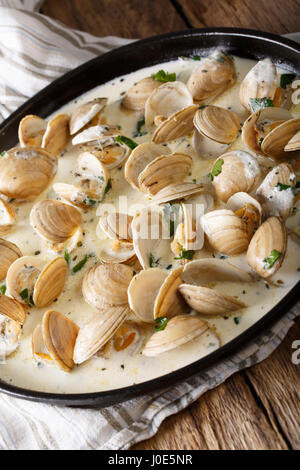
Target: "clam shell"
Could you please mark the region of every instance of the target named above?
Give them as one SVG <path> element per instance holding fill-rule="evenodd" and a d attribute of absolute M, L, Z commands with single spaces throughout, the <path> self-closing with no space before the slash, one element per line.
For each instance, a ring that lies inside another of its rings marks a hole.
<path fill-rule="evenodd" d="M 38 324 L 34 330 L 32 336 L 32 351 L 33 357 L 39 361 L 42 359 L 42 360 L 53 361 L 45 345 L 43 337 L 42 326 L 41 324 Z"/>
<path fill-rule="evenodd" d="M 92 207 L 96 201 L 90 198 L 88 194 L 83 191 L 81 187 L 70 184 L 62 183 L 56 183 L 52 186 L 57 195 L 64 200 L 74 205 L 83 209 L 87 209 Z"/>
<path fill-rule="evenodd" d="M 73 135 L 75 134 L 92 121 L 103 109 L 106 105 L 108 100 L 107 98 L 100 98 L 86 103 L 77 107 L 72 114 L 70 120 L 70 134 Z"/>
<path fill-rule="evenodd" d="M 296 132 L 296 133 L 289 141 L 285 146 L 284 149 L 285 152 L 300 150 L 300 130 Z"/>
<path fill-rule="evenodd" d="M 195 183 L 183 182 L 185 183 L 175 183 L 167 186 L 160 190 L 152 199 L 151 204 L 162 204 L 176 200 L 180 200 L 186 198 L 195 194 L 203 192 L 204 190 L 203 186 Z"/>
<path fill-rule="evenodd" d="M 60 114 L 50 120 L 48 124 L 45 132 L 43 136 L 42 143 L 41 147 L 48 151 L 52 155 L 59 155 L 66 147 L 68 143 L 70 135 L 69 132 L 69 123 L 70 119 L 67 114 Z"/>
<path fill-rule="evenodd" d="M 125 178 L 130 185 L 134 188 L 139 190 L 139 184 L 138 179 L 140 174 L 146 167 L 150 163 L 158 157 L 162 155 L 167 155 L 171 154 L 171 150 L 167 146 L 160 145 L 153 143 L 147 142 L 140 145 L 133 150 L 127 161 L 125 165 Z"/>
<path fill-rule="evenodd" d="M 56 200 L 43 200 L 34 205 L 31 211 L 30 218 L 31 225 L 38 234 L 43 238 L 53 243 L 64 243 L 73 236 L 79 227 L 81 220 L 81 215 L 77 209 L 71 206 Z"/>
<path fill-rule="evenodd" d="M 116 142 L 112 139 L 108 139 L 108 140 L 104 142 L 93 147 L 91 146 L 83 146 L 87 151 L 95 156 L 105 166 L 107 170 L 111 170 L 115 168 L 120 167 L 129 155 L 131 150 L 125 145 L 122 145 Z"/>
<path fill-rule="evenodd" d="M 287 240 L 285 226 L 277 217 L 270 217 L 262 224 L 253 237 L 249 245 L 247 253 L 247 260 L 249 265 L 263 278 L 268 278 L 274 275 L 281 266 L 285 257 Z M 266 263 L 265 259 L 269 258 L 273 250 L 275 250 L 281 254 L 279 258 L 270 269 L 265 269 Z"/>
<path fill-rule="evenodd" d="M 161 86 L 161 82 L 156 80 L 151 77 L 146 77 L 135 84 L 129 89 L 124 98 L 122 102 L 122 106 L 127 109 L 135 111 L 140 111 L 144 110 L 146 101 L 154 90 L 160 86 Z"/>
<path fill-rule="evenodd" d="M 41 194 L 48 186 L 55 175 L 57 170 L 57 161 L 56 157 L 52 156 L 45 150 L 36 147 L 20 148 L 16 147 L 8 151 L 0 160 L 0 192 L 9 198 L 22 199 L 34 198 Z"/>
<path fill-rule="evenodd" d="M 264 139 L 261 146 L 262 152 L 276 160 L 285 160 L 296 157 L 300 155 L 299 149 L 292 152 L 291 151 L 287 152 L 285 151 L 285 147 L 300 129 L 300 118 L 295 118 L 287 121 L 274 128 Z"/>
<path fill-rule="evenodd" d="M 15 212 L 12 206 L 7 203 L 2 199 L 0 197 L 0 236 L 4 236 L 8 234 L 12 229 L 12 227 L 15 221 Z"/>
<path fill-rule="evenodd" d="M 133 269 L 123 264 L 105 264 L 103 265 L 96 265 L 87 272 L 84 277 L 82 287 L 83 296 L 87 303 L 97 309 L 104 309 L 110 306 L 126 306 L 128 303 L 127 289 L 133 276 Z"/>
<path fill-rule="evenodd" d="M 193 309 L 203 314 L 210 315 L 221 315 L 238 310 L 245 307 L 245 304 L 237 300 L 236 298 L 217 292 L 211 288 L 200 286 L 186 284 L 182 284 L 178 287 L 180 292 L 189 306 Z"/>
<path fill-rule="evenodd" d="M 15 260 L 8 269 L 6 281 L 7 289 L 9 295 L 17 299 L 22 302 L 25 300 L 28 302 L 33 294 L 35 284 L 40 274 L 44 264 L 42 260 L 34 256 L 24 256 Z M 28 291 L 27 299 L 25 299 L 20 295 L 26 288 Z"/>
<path fill-rule="evenodd" d="M 108 307 L 104 310 L 95 314 L 93 318 L 80 329 L 76 342 L 74 350 L 74 361 L 76 364 L 80 364 L 88 360 L 102 348 L 113 336 L 120 327 L 125 321 L 129 312 L 128 306 L 125 305 L 121 306 Z"/>
<path fill-rule="evenodd" d="M 247 250 L 252 234 L 250 233 L 246 222 L 239 217 L 231 210 L 222 209 L 220 210 L 212 211 L 202 216 L 201 223 L 210 246 L 214 250 L 221 253 L 229 255 L 234 255 L 242 253 Z"/>
<path fill-rule="evenodd" d="M 228 199 L 226 206 L 227 209 L 231 210 L 243 220 L 245 221 L 248 227 L 248 232 L 253 234 L 258 228 L 260 226 L 263 214 L 263 210 L 259 202 L 253 197 L 248 194 L 249 193 L 240 192 L 236 193 Z"/>
<path fill-rule="evenodd" d="M 43 308 L 49 305 L 60 296 L 65 286 L 67 280 L 68 274 L 68 268 L 65 259 L 61 257 L 58 257 L 47 263 L 41 272 L 35 284 L 33 294 L 33 299 L 34 303 L 37 308 Z"/>
<path fill-rule="evenodd" d="M 235 82 L 236 78 L 233 61 L 230 57 L 219 50 L 214 52 L 211 56 L 201 60 L 200 64 L 192 73 L 188 81 L 187 86 L 195 101 L 200 104 L 205 102 L 206 103 L 225 91 L 228 88 Z"/>
<path fill-rule="evenodd" d="M 209 328 L 209 325 L 198 317 L 187 315 L 180 315 L 171 319 L 164 330 L 156 332 L 148 341 L 143 351 L 143 355 L 150 357 L 154 357 L 174 349 L 202 336 L 204 337 L 205 333 L 213 335 L 219 346 L 219 341 Z"/>
<path fill-rule="evenodd" d="M 86 129 L 80 133 L 75 136 L 72 140 L 72 146 L 87 144 L 98 143 L 100 144 L 107 141 L 112 137 L 120 134 L 120 130 L 118 127 L 111 125 L 96 125 L 98 126 L 93 126 Z"/>
<path fill-rule="evenodd" d="M 240 127 L 240 118 L 234 113 L 226 109 L 216 106 L 209 105 L 201 108 L 196 113 L 194 119 L 194 125 L 198 132 L 207 138 L 222 144 L 230 144 L 237 138 Z"/>
<path fill-rule="evenodd" d="M 120 263 L 124 264 L 129 265 L 133 264 L 137 258 L 133 246 L 124 245 L 117 241 L 115 243 L 111 242 L 110 246 L 101 247 L 101 251 L 97 254 L 99 259 L 102 263 Z"/>
<path fill-rule="evenodd" d="M 142 322 L 149 323 L 154 323 L 154 305 L 156 297 L 163 283 L 168 275 L 167 271 L 157 268 L 151 268 L 142 271 L 133 277 L 128 288 L 128 296 L 130 308 Z"/>
<path fill-rule="evenodd" d="M 20 344 L 22 335 L 22 325 L 16 321 L 15 321 L 8 316 L 0 314 L 0 329 L 1 333 L 0 338 L 0 358 L 2 362 L 8 357 L 12 355 L 18 348 Z"/>
<path fill-rule="evenodd" d="M 22 303 L 16 300 L 11 298 L 4 295 L 0 295 L 0 315 L 1 315 L 5 316 L 21 325 L 25 324 L 27 313 L 27 307 Z"/>
<path fill-rule="evenodd" d="M 22 257 L 22 254 L 18 247 L 14 244 L 10 242 L 3 239 L 0 239 L 0 281 L 2 281 L 6 278 L 7 272 L 9 268 L 18 258 Z"/>
<path fill-rule="evenodd" d="M 182 182 L 190 171 L 192 163 L 192 159 L 190 156 L 183 154 L 176 153 L 171 155 L 163 155 L 150 162 L 143 171 L 139 174 L 138 181 L 140 190 L 151 195 L 155 195 L 162 189 L 170 184 Z"/>
<path fill-rule="evenodd" d="M 181 278 L 184 284 L 195 285 L 204 285 L 216 282 L 249 282 L 253 281 L 253 277 L 247 272 L 224 260 L 214 259 L 208 258 L 210 259 L 200 259 L 189 262 L 184 268 L 181 274 Z"/>
<path fill-rule="evenodd" d="M 175 113 L 161 123 L 157 128 L 152 138 L 153 142 L 158 144 L 171 141 L 185 136 L 192 132 L 194 127 L 193 122 L 194 117 L 198 107 L 197 105 L 192 105 L 188 107 L 180 110 Z"/>
<path fill-rule="evenodd" d="M 131 225 L 133 217 L 127 214 L 119 213 L 112 213 L 100 217 L 99 222 L 99 226 L 105 233 L 110 239 L 120 241 L 121 243 L 130 244 L 132 245 L 132 238 Z"/>
<path fill-rule="evenodd" d="M 250 98 L 269 98 L 273 99 L 276 91 L 277 85 L 277 71 L 275 66 L 269 58 L 265 58 L 265 59 L 258 61 L 256 65 L 250 70 L 244 79 L 240 87 L 239 95 L 241 104 L 248 110 L 251 111 L 250 102 Z"/>
<path fill-rule="evenodd" d="M 179 223 L 176 230 L 174 239 L 171 244 L 171 248 L 173 252 L 176 256 L 180 256 L 182 249 L 187 251 L 192 250 L 196 251 L 202 249 L 204 242 L 204 237 L 203 230 L 196 214 L 193 213 L 197 210 L 197 207 L 182 203 L 181 207 L 183 215 L 182 223 Z M 187 260 L 183 260 L 183 262 L 187 262 Z M 201 215 L 204 213 L 201 211 Z"/>
<path fill-rule="evenodd" d="M 258 184 L 260 179 L 261 173 L 260 167 L 255 157 L 246 152 L 239 150 L 227 152 L 217 159 L 217 161 L 223 160 L 221 171 L 217 176 L 215 176 L 212 183 L 215 189 L 217 195 L 224 203 L 234 194 L 238 192 L 251 192 Z"/>
<path fill-rule="evenodd" d="M 49 310 L 44 314 L 42 322 L 42 333 L 45 346 L 51 357 L 60 368 L 66 372 L 70 372 L 74 365 L 73 356 L 74 348 L 79 329 L 77 325 L 61 313 L 53 310 Z"/>
<path fill-rule="evenodd" d="M 47 125 L 46 121 L 38 116 L 34 115 L 27 115 L 21 120 L 19 125 L 18 134 L 19 140 L 21 147 L 41 147 L 42 145 L 43 136 L 45 132 Z"/>
<path fill-rule="evenodd" d="M 162 116 L 167 118 L 178 111 L 182 109 L 193 105 L 193 99 L 187 87 L 184 83 L 177 81 L 173 82 L 170 82 L 163 84 L 154 90 L 146 101 L 145 108 L 145 122 L 147 127 L 151 126 L 156 116 Z"/>
<path fill-rule="evenodd" d="M 179 285 L 182 284 L 181 275 L 183 268 L 183 266 L 179 268 L 172 271 L 167 277 L 164 281 L 160 288 L 154 303 L 154 319 L 162 317 L 166 317 L 171 318 L 177 315 L 184 314 L 187 310 L 187 306 L 186 304 L 180 295 L 178 289 Z"/>

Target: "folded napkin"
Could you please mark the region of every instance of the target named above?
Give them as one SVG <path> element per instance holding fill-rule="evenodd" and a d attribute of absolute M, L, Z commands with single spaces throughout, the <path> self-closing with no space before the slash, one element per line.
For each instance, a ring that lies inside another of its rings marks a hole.
<path fill-rule="evenodd" d="M 196 400 L 207 391 L 216 387 L 236 372 L 260 362 L 269 356 L 282 341 L 294 323 L 294 319 L 300 315 L 300 304 L 293 309 L 280 321 L 250 344 L 241 352 L 230 357 L 209 370 L 173 387 L 153 393 L 104 409 L 83 409 L 65 408 L 24 401 L 0 394 L 0 449 L 19 450 L 23 449 L 80 450 L 95 449 L 124 450 L 141 441 L 154 435 L 165 418 L 183 409 Z M 37 0 L 0 0 L 0 122 L 26 100 L 59 76 L 97 55 L 130 42 L 129 40 L 113 37 L 97 38 L 85 33 L 67 28 L 60 23 L 37 13 L 42 2 Z"/>

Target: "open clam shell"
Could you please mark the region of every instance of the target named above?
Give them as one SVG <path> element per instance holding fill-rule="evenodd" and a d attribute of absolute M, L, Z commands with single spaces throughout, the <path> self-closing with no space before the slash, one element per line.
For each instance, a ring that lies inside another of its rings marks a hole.
<path fill-rule="evenodd" d="M 145 108 L 145 122 L 147 127 L 151 126 L 156 116 L 163 116 L 164 118 L 168 118 L 173 114 L 182 109 L 193 105 L 193 99 L 187 87 L 183 82 L 176 81 L 174 82 L 170 82 L 163 84 L 154 90 L 146 101 Z"/>
<path fill-rule="evenodd" d="M 15 299 L 13 299 L 5 295 L 1 295 L 0 298 L 0 315 L 1 315 L 5 316 L 21 325 L 24 325 L 27 315 L 27 306 Z"/>
<path fill-rule="evenodd" d="M 162 122 L 160 124 L 157 128 L 152 138 L 152 141 L 157 144 L 171 141 L 185 136 L 192 132 L 194 127 L 193 120 L 198 107 L 197 105 L 192 105 L 178 111 Z"/>
<path fill-rule="evenodd" d="M 0 239 L 0 281 L 2 281 L 6 278 L 7 272 L 9 268 L 18 258 L 22 257 L 22 254 L 18 247 L 14 244 L 10 242 L 3 239 Z"/>
<path fill-rule="evenodd" d="M 70 137 L 69 130 L 69 123 L 70 117 L 66 114 L 60 114 L 50 120 L 43 136 L 42 143 L 41 147 L 48 151 L 52 155 L 57 155 L 61 153 L 66 147 L 68 143 Z"/>
<path fill-rule="evenodd" d="M 182 183 L 174 183 L 165 187 L 158 192 L 152 199 L 151 204 L 162 204 L 173 201 L 178 200 L 184 199 L 196 194 L 203 192 L 204 190 L 203 186 L 195 183 L 184 182 Z"/>
<path fill-rule="evenodd" d="M 200 65 L 195 68 L 188 81 L 187 86 L 195 101 L 200 104 L 207 103 L 217 96 L 224 92 L 228 88 L 233 85 L 236 79 L 234 64 L 231 57 L 219 50 L 214 52 L 211 56 L 201 60 Z"/>
<path fill-rule="evenodd" d="M 112 137 L 119 135 L 120 131 L 118 127 L 111 125 L 96 125 L 98 126 L 93 126 L 86 129 L 75 136 L 72 140 L 72 145 L 76 146 L 77 145 L 81 145 L 86 144 L 91 145 L 99 143 L 100 145 L 108 141 L 113 142 Z"/>
<path fill-rule="evenodd" d="M 15 147 L 4 154 L 0 161 L 0 192 L 9 198 L 21 199 L 21 200 L 34 198 L 41 194 L 48 186 L 55 175 L 57 170 L 57 161 L 56 157 L 52 156 L 44 149 L 33 147 L 21 148 Z"/>
<path fill-rule="evenodd" d="M 183 249 L 184 250 L 188 251 L 193 249 L 194 251 L 202 249 L 204 242 L 204 237 L 203 230 L 200 223 L 200 218 L 194 213 L 196 208 L 191 205 L 182 203 L 181 205 L 182 213 L 182 223 L 179 223 L 176 230 L 174 239 L 171 244 L 171 248 L 173 252 L 176 256 L 180 256 Z M 201 210 L 200 216 L 203 214 L 203 210 Z M 184 264 L 188 260 L 183 260 Z"/>
<path fill-rule="evenodd" d="M 70 372 L 74 366 L 73 355 L 76 339 L 80 328 L 73 322 L 61 313 L 53 310 L 49 310 L 44 314 L 42 322 L 42 334 L 45 347 L 51 357 L 60 368 L 66 372 Z"/>
<path fill-rule="evenodd" d="M 247 253 L 247 260 L 249 265 L 263 278 L 268 278 L 274 275 L 282 265 L 285 256 L 287 240 L 285 225 L 276 217 L 270 217 L 262 224 L 253 237 L 249 245 Z"/>
<path fill-rule="evenodd" d="M 285 146 L 284 149 L 285 152 L 290 152 L 298 150 L 300 150 L 300 131 L 299 129 L 296 133 L 289 141 Z"/>
<path fill-rule="evenodd" d="M 240 127 L 240 118 L 234 113 L 227 109 L 210 105 L 199 108 L 194 117 L 194 124 L 197 131 L 205 137 L 219 143 L 228 144 L 234 142 L 238 135 Z"/>
<path fill-rule="evenodd" d="M 162 155 L 167 155 L 171 154 L 171 150 L 167 146 L 160 145 L 153 143 L 147 142 L 140 145 L 133 150 L 127 161 L 125 165 L 125 178 L 130 185 L 134 188 L 139 190 L 139 184 L 138 179 L 140 174 L 146 167 L 150 163 L 158 157 Z"/>
<path fill-rule="evenodd" d="M 116 240 L 122 243 L 132 245 L 132 236 L 131 225 L 133 217 L 127 214 L 121 213 L 111 213 L 100 217 L 99 222 L 99 226 L 111 240 Z"/>
<path fill-rule="evenodd" d="M 133 278 L 128 288 L 128 296 L 130 308 L 141 321 L 147 323 L 154 323 L 154 306 L 155 300 L 160 289 L 168 275 L 167 271 L 157 268 L 151 268 L 142 271 L 135 276 Z"/>
<path fill-rule="evenodd" d="M 160 288 L 154 303 L 154 319 L 162 317 L 166 317 L 171 318 L 177 315 L 180 315 L 187 312 L 188 309 L 186 303 L 180 295 L 178 289 L 182 282 L 181 277 L 180 278 L 183 268 L 183 266 L 179 268 L 172 271 L 167 277 L 164 281 Z"/>
<path fill-rule="evenodd" d="M 255 157 L 248 153 L 240 150 L 233 150 L 235 151 L 230 151 L 220 156 L 215 163 L 214 168 L 215 168 L 218 161 L 220 164 L 221 170 L 218 175 L 213 177 L 213 181 L 212 183 L 215 189 L 217 195 L 223 202 L 227 202 L 230 196 L 238 192 L 243 192 L 250 193 L 258 184 L 260 179 L 261 173 L 260 167 Z"/>
<path fill-rule="evenodd" d="M 188 315 L 180 315 L 171 319 L 164 330 L 156 332 L 148 341 L 143 351 L 143 355 L 150 357 L 154 357 L 167 352 L 185 344 L 197 338 L 204 337 L 208 333 L 219 347 L 219 341 L 216 335 L 210 329 L 208 324 L 204 321 L 197 317 Z"/>
<path fill-rule="evenodd" d="M 87 209 L 95 206 L 97 201 L 91 198 L 87 193 L 83 191 L 81 187 L 70 184 L 62 183 L 56 183 L 52 186 L 57 195 L 64 200 L 78 207 L 83 209 Z"/>
<path fill-rule="evenodd" d="M 0 296 L 0 356 L 1 360 L 5 359 L 15 352 L 19 347 L 22 335 L 22 326 L 25 322 L 26 318 L 26 311 L 25 306 L 17 301 L 6 296 Z"/>
<path fill-rule="evenodd" d="M 38 324 L 34 330 L 32 334 L 32 342 L 31 340 L 33 358 L 39 362 L 40 361 L 46 361 L 53 362 L 53 360 L 50 355 L 45 345 L 43 337 L 42 326 L 41 324 Z"/>
<path fill-rule="evenodd" d="M 12 206 L 0 198 L 0 236 L 4 236 L 8 234 L 12 229 L 13 225 L 15 221 L 15 212 Z"/>
<path fill-rule="evenodd" d="M 119 263 L 128 265 L 132 265 L 137 259 L 134 248 L 132 245 L 123 244 L 118 241 L 108 243 L 103 246 L 98 254 L 99 260 L 103 263 Z"/>
<path fill-rule="evenodd" d="M 253 277 L 247 272 L 224 260 L 214 259 L 209 258 L 207 259 L 201 259 L 192 261 L 185 266 L 181 274 L 181 278 L 184 284 L 195 285 L 204 285 L 216 282 L 249 282 L 253 281 Z"/>
<path fill-rule="evenodd" d="M 128 306 L 120 306 L 108 307 L 100 312 L 96 313 L 92 319 L 82 327 L 80 329 L 75 345 L 73 359 L 76 364 L 80 364 L 88 360 L 102 348 L 114 335 L 127 318 L 129 311 Z"/>
<path fill-rule="evenodd" d="M 263 153 L 277 160 L 286 160 L 292 158 L 298 157 L 300 154 L 299 148 L 293 151 L 291 149 L 287 152 L 285 151 L 285 147 L 300 129 L 300 118 L 294 118 L 282 123 L 269 132 L 264 139 L 261 146 Z"/>
<path fill-rule="evenodd" d="M 68 275 L 68 271 L 67 264 L 64 258 L 58 257 L 51 261 L 46 264 L 42 270 L 35 284 L 33 294 L 33 300 L 36 307 L 41 308 L 45 307 L 49 305 L 59 297 L 63 290 L 65 286 L 67 279 Z"/>
<path fill-rule="evenodd" d="M 176 153 L 171 155 L 162 155 L 149 163 L 143 171 L 139 174 L 138 181 L 140 190 L 151 195 L 155 195 L 162 189 L 170 184 L 182 182 L 186 177 L 190 171 L 192 163 L 192 159 L 190 156 L 183 154 Z"/>
<path fill-rule="evenodd" d="M 27 115 L 21 120 L 19 125 L 18 134 L 19 140 L 21 147 L 42 147 L 43 136 L 46 130 L 47 125 L 46 121 L 38 116 L 34 115 Z"/>
<path fill-rule="evenodd" d="M 249 233 L 252 234 L 257 230 L 261 223 L 262 218 L 263 214 L 263 210 L 261 205 L 255 198 L 244 192 L 236 193 L 228 199 L 226 206 L 227 209 L 231 210 L 244 221 L 247 225 Z"/>
<path fill-rule="evenodd" d="M 161 86 L 161 82 L 156 80 L 151 77 L 146 77 L 135 84 L 129 89 L 124 98 L 122 102 L 122 106 L 127 109 L 135 111 L 140 111 L 144 110 L 146 101 L 154 90 L 160 86 Z"/>
<path fill-rule="evenodd" d="M 77 209 L 70 205 L 54 200 L 43 200 L 36 204 L 32 209 L 30 216 L 30 222 L 35 231 L 43 238 L 52 243 L 64 243 L 73 236 L 78 229 L 81 222 L 81 214 Z"/>
<path fill-rule="evenodd" d="M 70 120 L 70 134 L 73 135 L 75 134 L 91 122 L 95 118 L 97 119 L 98 114 L 101 112 L 106 105 L 108 100 L 107 98 L 99 98 L 92 101 L 83 104 L 77 107 L 72 114 Z"/>
<path fill-rule="evenodd" d="M 115 168 L 120 167 L 127 158 L 131 152 L 130 148 L 125 145 L 115 142 L 113 138 L 108 138 L 108 139 L 99 144 L 93 146 L 89 145 L 83 146 L 87 151 L 97 157 L 100 162 L 105 165 L 107 170 L 111 170 Z"/>
<path fill-rule="evenodd" d="M 133 276 L 133 269 L 126 265 L 122 264 L 111 264 L 97 265 L 93 267 L 85 274 L 82 285 L 82 290 L 84 298 L 88 304 L 98 309 L 104 309 L 110 306 L 124 306 L 128 305 L 128 299 L 127 290 Z"/>

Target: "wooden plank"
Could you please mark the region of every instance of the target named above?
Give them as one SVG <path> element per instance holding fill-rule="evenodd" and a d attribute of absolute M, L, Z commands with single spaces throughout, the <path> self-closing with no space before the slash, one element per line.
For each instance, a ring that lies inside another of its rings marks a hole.
<path fill-rule="evenodd" d="M 289 33 L 299 31 L 300 21 L 300 1 L 298 0 L 230 0 L 212 0 L 208 1 L 198 0 L 175 0 L 188 22 L 190 26 L 195 28 L 219 26 L 228 27 L 239 27 L 257 29 L 279 34 Z"/>
<path fill-rule="evenodd" d="M 150 1 L 132 0 L 128 1 L 120 0 L 46 0 L 41 11 L 45 14 L 61 21 L 68 26 L 88 32 L 97 36 L 113 35 L 130 38 L 142 38 L 167 32 L 187 28 L 185 23 L 169 0 L 157 1 Z"/>

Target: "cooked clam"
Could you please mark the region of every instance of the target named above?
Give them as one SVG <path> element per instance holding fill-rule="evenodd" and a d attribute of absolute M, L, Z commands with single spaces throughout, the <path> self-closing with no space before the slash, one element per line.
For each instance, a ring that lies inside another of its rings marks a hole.
<path fill-rule="evenodd" d="M 5 295 L 1 295 L 0 298 L 0 314 L 3 316 L 7 317 L 23 326 L 26 320 L 27 312 L 27 306 L 22 303 Z"/>
<path fill-rule="evenodd" d="M 210 57 L 203 59 L 193 72 L 188 81 L 187 86 L 195 101 L 199 103 L 207 103 L 233 85 L 236 79 L 233 60 L 230 56 L 219 50 L 213 53 Z"/>
<path fill-rule="evenodd" d="M 260 204 L 255 198 L 244 192 L 236 193 L 228 199 L 226 206 L 227 209 L 231 210 L 247 224 L 249 235 L 253 234 L 257 229 L 261 223 L 263 212 L 263 210 Z"/>
<path fill-rule="evenodd" d="M 171 319 L 164 330 L 156 332 L 148 341 L 143 351 L 143 355 L 150 357 L 154 357 L 174 349 L 200 337 L 205 341 L 205 336 L 209 337 L 209 342 L 217 347 L 220 345 L 219 340 L 214 332 L 210 329 L 208 324 L 204 321 L 197 317 L 188 315 L 180 315 Z"/>
<path fill-rule="evenodd" d="M 16 147 L 5 153 L 0 160 L 0 192 L 9 198 L 21 199 L 28 199 L 36 197 L 42 193 L 48 186 L 55 175 L 57 170 L 57 161 L 56 157 L 52 156 L 44 149 L 32 147 L 24 148 L 18 148 Z"/>
<path fill-rule="evenodd" d="M 20 344 L 22 333 L 22 325 L 25 323 L 27 310 L 25 306 L 19 302 L 6 296 L 2 295 L 0 298 L 0 361 L 4 360 L 17 350 Z"/>
<path fill-rule="evenodd" d="M 132 245 L 132 238 L 131 225 L 133 217 L 127 214 L 119 213 L 111 213 L 100 217 L 99 222 L 99 226 L 111 240 L 117 240 L 123 244 L 127 244 Z"/>
<path fill-rule="evenodd" d="M 261 277 L 266 278 L 273 276 L 282 265 L 286 251 L 286 230 L 284 225 L 277 217 L 270 217 L 262 224 L 253 237 L 249 245 L 247 253 L 247 259 L 248 263 Z"/>
<path fill-rule="evenodd" d="M 12 229 L 15 219 L 15 212 L 12 206 L 0 198 L 0 236 L 4 236 L 8 234 Z"/>
<path fill-rule="evenodd" d="M 240 127 L 240 118 L 234 113 L 226 109 L 216 106 L 209 105 L 200 108 L 196 113 L 194 119 L 194 125 L 198 132 L 207 138 L 222 144 L 230 144 L 237 138 Z"/>
<path fill-rule="evenodd" d="M 87 303 L 97 309 L 104 309 L 110 306 L 127 306 L 128 300 L 127 290 L 133 275 L 133 269 L 123 264 L 111 264 L 97 265 L 91 268 L 84 276 L 82 287 L 83 296 Z"/>
<path fill-rule="evenodd" d="M 182 284 L 181 275 L 183 268 L 183 266 L 179 268 L 172 271 L 166 278 L 160 288 L 154 303 L 154 319 L 165 317 L 170 318 L 187 312 L 188 309 L 186 304 L 180 295 L 178 289 L 178 287 Z"/>
<path fill-rule="evenodd" d="M 101 143 L 93 146 L 89 145 L 83 146 L 87 151 L 97 157 L 100 162 L 109 170 L 116 168 L 121 166 L 124 161 L 126 160 L 130 153 L 130 148 L 123 144 L 116 142 L 113 138 L 109 138 Z"/>
<path fill-rule="evenodd" d="M 50 355 L 45 345 L 43 337 L 42 326 L 41 324 L 38 324 L 34 330 L 32 334 L 32 348 L 33 358 L 37 360 L 38 362 L 43 361 L 47 361 L 52 362 L 53 360 Z"/>
<path fill-rule="evenodd" d="M 64 150 L 68 143 L 70 135 L 69 132 L 69 123 L 70 117 L 66 114 L 60 114 L 50 120 L 48 124 L 45 132 L 43 136 L 42 143 L 41 147 L 48 151 L 52 155 L 58 155 Z"/>
<path fill-rule="evenodd" d="M 192 261 L 185 266 L 181 274 L 181 278 L 184 284 L 195 285 L 204 285 L 217 282 L 249 282 L 253 281 L 253 277 L 247 272 L 224 260 L 214 259 L 209 258 L 207 259 L 201 259 Z"/>
<path fill-rule="evenodd" d="M 64 200 L 78 207 L 85 209 L 95 206 L 97 201 L 91 198 L 87 193 L 83 191 L 81 187 L 72 184 L 60 183 L 56 183 L 52 186 L 57 195 Z"/>
<path fill-rule="evenodd" d="M 98 254 L 99 260 L 103 263 L 120 263 L 128 265 L 132 265 L 137 259 L 134 248 L 132 244 L 130 245 L 124 244 L 116 240 L 102 245 L 101 249 Z"/>
<path fill-rule="evenodd" d="M 259 182 L 261 174 L 260 167 L 255 157 L 248 153 L 240 150 L 234 150 L 226 153 L 219 157 L 215 163 L 212 172 L 213 183 L 217 196 L 224 202 L 228 201 L 229 197 L 238 192 L 251 192 L 256 187 Z"/>
<path fill-rule="evenodd" d="M 203 247 L 204 241 L 203 231 L 200 223 L 196 223 L 193 211 L 193 207 L 194 206 L 182 203 L 181 207 L 183 215 L 182 222 L 178 224 L 173 242 L 171 244 L 171 248 L 173 252 L 176 256 L 180 257 L 183 250 L 187 251 L 192 250 L 199 250 Z M 187 260 L 183 260 L 183 262 L 187 262 Z M 201 210 L 201 216 L 203 213 Z"/>
<path fill-rule="evenodd" d="M 155 300 L 162 285 L 168 275 L 167 271 L 157 268 L 150 268 L 142 271 L 135 276 L 134 276 L 129 285 L 128 290 L 128 296 L 130 308 L 140 320 L 146 323 L 154 323 L 154 306 Z"/>
<path fill-rule="evenodd" d="M 0 239 L 0 281 L 2 281 L 6 278 L 7 272 L 9 268 L 12 264 L 14 262 L 19 258 L 22 257 L 22 254 L 18 247 L 14 244 L 10 242 L 3 239 Z"/>
<path fill-rule="evenodd" d="M 159 87 L 162 83 L 156 80 L 151 77 L 146 77 L 135 84 L 129 89 L 124 98 L 122 102 L 122 106 L 127 109 L 135 111 L 140 111 L 144 110 L 146 101 L 154 90 Z"/>
<path fill-rule="evenodd" d="M 99 115 L 108 102 L 107 98 L 99 98 L 79 106 L 78 106 L 72 114 L 70 120 L 70 134 L 74 135 L 84 127 L 92 122 L 94 125 L 93 120 L 96 120 L 97 125 L 99 120 Z"/>
<path fill-rule="evenodd" d="M 18 135 L 21 147 L 42 147 L 43 136 L 46 130 L 47 125 L 46 121 L 38 116 L 34 115 L 26 115 L 21 121 L 19 125 Z"/>
<path fill-rule="evenodd" d="M 300 129 L 289 141 L 285 146 L 284 149 L 286 152 L 295 151 L 300 149 Z"/>
<path fill-rule="evenodd" d="M 157 144 L 171 141 L 185 136 L 192 132 L 194 127 L 193 122 L 194 117 L 198 107 L 197 105 L 192 105 L 178 111 L 172 115 L 167 119 L 162 121 L 157 128 L 152 138 L 152 141 Z"/>
<path fill-rule="evenodd" d="M 99 351 L 114 335 L 127 318 L 129 310 L 127 305 L 122 305 L 120 306 L 106 306 L 105 310 L 96 313 L 92 319 L 82 327 L 80 328 L 75 345 L 73 359 L 76 364 L 80 364 L 86 361 Z"/>
<path fill-rule="evenodd" d="M 81 145 L 85 144 L 90 145 L 99 145 L 104 144 L 108 142 L 113 143 L 113 136 L 116 136 L 120 134 L 120 130 L 118 127 L 111 125 L 102 125 L 98 124 L 100 125 L 90 127 L 75 136 L 72 140 L 72 145 Z"/>
<path fill-rule="evenodd" d="M 64 243 L 72 237 L 78 229 L 81 222 L 81 215 L 77 209 L 70 205 L 54 200 L 43 200 L 33 206 L 30 216 L 30 221 L 33 228 L 41 237 L 54 244 L 57 243 Z"/>
<path fill-rule="evenodd" d="M 204 191 L 203 186 L 195 183 L 184 182 L 182 183 L 174 183 L 165 187 L 155 194 L 152 199 L 152 204 L 162 204 L 173 201 L 178 200 L 184 199 L 196 194 L 200 193 Z"/>
<path fill-rule="evenodd" d="M 151 126 L 156 116 L 162 116 L 166 119 L 176 112 L 193 105 L 193 99 L 187 87 L 184 83 L 177 81 L 174 82 L 170 82 L 163 84 L 154 90 L 146 101 L 145 108 L 145 122 L 147 127 Z"/>
<path fill-rule="evenodd" d="M 261 146 L 262 151 L 267 155 L 277 160 L 293 158 L 300 155 L 299 145 L 291 148 L 287 152 L 285 149 L 286 145 L 288 145 L 290 141 L 300 129 L 300 118 L 294 118 L 282 123 L 269 132 L 264 139 Z"/>

